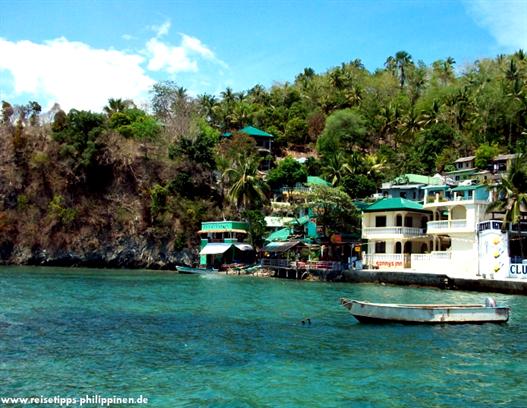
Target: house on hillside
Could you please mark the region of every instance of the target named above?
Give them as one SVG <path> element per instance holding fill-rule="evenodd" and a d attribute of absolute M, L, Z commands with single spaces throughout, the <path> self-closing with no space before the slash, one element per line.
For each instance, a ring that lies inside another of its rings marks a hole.
<path fill-rule="evenodd" d="M 272 162 L 271 156 L 272 152 L 272 143 L 274 136 L 264 131 L 251 126 L 247 126 L 240 130 L 236 133 L 243 133 L 251 137 L 255 140 L 258 151 L 262 157 L 262 161 L 260 165 L 260 170 L 265 171 L 270 170 Z M 232 136 L 233 132 L 227 132 L 222 135 L 227 138 Z"/>
<path fill-rule="evenodd" d="M 439 175 L 432 177 L 415 174 L 404 174 L 391 181 L 383 183 L 380 190 L 383 197 L 388 198 L 399 198 L 408 199 L 416 201 L 423 201 L 424 197 L 424 187 L 430 185 L 438 185 L 443 183 L 443 178 Z"/>
<path fill-rule="evenodd" d="M 512 160 L 518 156 L 517 154 L 500 154 L 491 160 L 486 169 L 478 169 L 475 164 L 475 156 L 462 157 L 454 161 L 455 171 L 447 172 L 444 174 L 457 182 L 460 182 L 468 180 L 474 180 L 479 183 L 486 183 L 499 182 L 504 174 L 509 170 Z"/>

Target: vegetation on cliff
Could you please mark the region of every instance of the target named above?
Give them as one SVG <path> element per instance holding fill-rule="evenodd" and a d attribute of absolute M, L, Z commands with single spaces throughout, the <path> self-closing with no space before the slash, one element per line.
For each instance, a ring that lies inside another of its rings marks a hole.
<path fill-rule="evenodd" d="M 185 89 L 170 81 L 157 84 L 152 89 L 150 106 L 141 109 L 131 101 L 111 98 L 101 114 L 73 109 L 66 113 L 57 105 L 44 114 L 36 101 L 17 107 L 3 100 L 0 133 L 0 258 L 8 262 L 27 261 L 64 248 L 84 255 L 133 237 L 149 245 L 173 252 L 195 243 L 200 221 L 218 218 L 239 218 L 243 213 L 261 223 L 272 189 L 304 181 L 307 175 L 318 175 L 333 183 L 342 202 L 372 194 L 381 182 L 402 173 L 430 174 L 448 169 L 458 156 L 473 154 L 482 168 L 495 153 L 525 151 L 527 146 L 527 58 L 521 50 L 512 55 L 501 55 L 456 68 L 451 57 L 426 65 L 401 51 L 387 59 L 384 67 L 369 73 L 358 59 L 318 74 L 308 67 L 290 82 L 267 88 L 257 84 L 248 91 L 235 92 L 229 87 L 218 96 L 209 95 L 189 96 Z M 235 132 L 248 124 L 273 134 L 274 167 L 265 178 L 258 170 L 261 157 L 252 139 L 242 134 L 227 138 L 221 137 L 225 131 Z M 254 240 L 261 240 L 261 225 L 255 227 Z M 289 157 L 305 156 L 307 160 L 301 164 Z M 339 224 L 351 222 L 340 218 L 327 222 Z"/>

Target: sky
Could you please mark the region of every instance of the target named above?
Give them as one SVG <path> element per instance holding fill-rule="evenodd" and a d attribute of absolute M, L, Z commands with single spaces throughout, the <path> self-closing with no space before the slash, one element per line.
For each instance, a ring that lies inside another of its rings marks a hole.
<path fill-rule="evenodd" d="M 476 60 L 527 49 L 527 0 L 239 0 L 129 0 L 125 1 L 99 0 L 0 0 L 0 99 L 17 105 L 36 100 L 47 110 L 56 102 L 65 110 L 73 108 L 100 112 L 110 98 L 132 99 L 140 106 L 148 102 L 152 85 L 159 81 L 171 80 L 187 89 L 190 96 L 206 93 L 216 95 L 230 86 L 234 91 L 248 90 L 258 83 L 268 88 L 275 83 L 292 82 L 297 74 L 309 66 L 319 73 L 359 57 L 370 72 L 383 67 L 386 58 L 400 50 L 409 52 L 415 61 L 421 60 L 427 64 L 452 56 L 459 72 Z"/>

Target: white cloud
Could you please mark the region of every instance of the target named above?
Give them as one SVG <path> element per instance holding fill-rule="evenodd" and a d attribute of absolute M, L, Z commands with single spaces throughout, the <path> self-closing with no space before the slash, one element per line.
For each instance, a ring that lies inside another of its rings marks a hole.
<path fill-rule="evenodd" d="M 160 41 L 156 38 L 152 38 L 146 43 L 146 48 L 149 58 L 148 69 L 152 71 L 159 71 L 163 70 L 173 74 L 179 72 L 196 72 L 198 69 L 197 61 L 191 60 L 186 49 L 180 46 L 171 46 Z"/>
<path fill-rule="evenodd" d="M 514 51 L 520 48 L 527 49 L 527 1 L 523 0 L 503 0 L 499 1 L 493 0 L 467 0 L 465 3 L 469 13 L 479 25 L 489 30 L 500 46 L 505 48 L 510 51 Z"/>
<path fill-rule="evenodd" d="M 161 41 L 158 36 L 149 40 L 146 45 L 146 54 L 149 58 L 148 69 L 152 71 L 165 71 L 171 74 L 182 72 L 198 72 L 198 58 L 202 58 L 227 68 L 225 63 L 216 57 L 212 51 L 197 38 L 181 33 L 181 45 L 172 45 L 166 42 Z"/>
<path fill-rule="evenodd" d="M 147 93 L 155 82 L 154 78 L 164 75 L 188 74 L 175 78 L 193 83 L 204 78 L 208 79 L 210 64 L 228 67 L 210 49 L 197 38 L 180 33 L 180 44 L 173 44 L 160 38 L 167 35 L 171 25 L 168 21 L 160 26 L 150 27 L 157 34 L 147 41 L 143 49 L 139 51 L 130 51 L 94 48 L 82 42 L 70 41 L 63 37 L 38 43 L 24 40 L 15 42 L 0 38 L 0 71 L 2 78 L 0 85 L 0 93 L 7 99 L 19 98 L 12 103 L 20 103 L 21 98 L 38 100 L 41 104 L 50 106 L 57 101 L 65 111 L 73 108 L 100 111 L 106 104 L 109 98 L 134 99 L 138 104 L 148 98 Z M 137 39 L 126 33 L 122 38 L 127 39 Z M 203 71 L 199 72 L 204 62 L 209 64 Z"/>
<path fill-rule="evenodd" d="M 72 108 L 100 111 L 109 98 L 128 98 L 138 100 L 144 97 L 155 81 L 146 74 L 141 66 L 144 60 L 140 55 L 130 54 L 115 50 L 96 49 L 80 42 L 69 41 L 63 37 L 39 44 L 28 41 L 13 42 L 0 38 L 0 70 L 8 70 L 14 78 L 13 88 L 16 94 L 30 94 L 43 103 L 42 98 L 46 98 L 48 103 L 58 102 L 65 110 Z"/>
<path fill-rule="evenodd" d="M 158 38 L 168 34 L 169 30 L 170 30 L 171 24 L 170 20 L 168 20 L 159 26 L 151 26 L 151 29 L 156 33 L 156 37 Z"/>

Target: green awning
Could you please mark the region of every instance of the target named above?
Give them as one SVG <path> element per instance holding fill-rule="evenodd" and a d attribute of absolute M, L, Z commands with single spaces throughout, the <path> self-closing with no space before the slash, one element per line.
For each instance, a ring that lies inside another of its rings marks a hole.
<path fill-rule="evenodd" d="M 266 241 L 283 241 L 287 240 L 291 233 L 290 228 L 283 228 L 281 229 L 276 231 L 270 234 L 266 239 Z"/>

